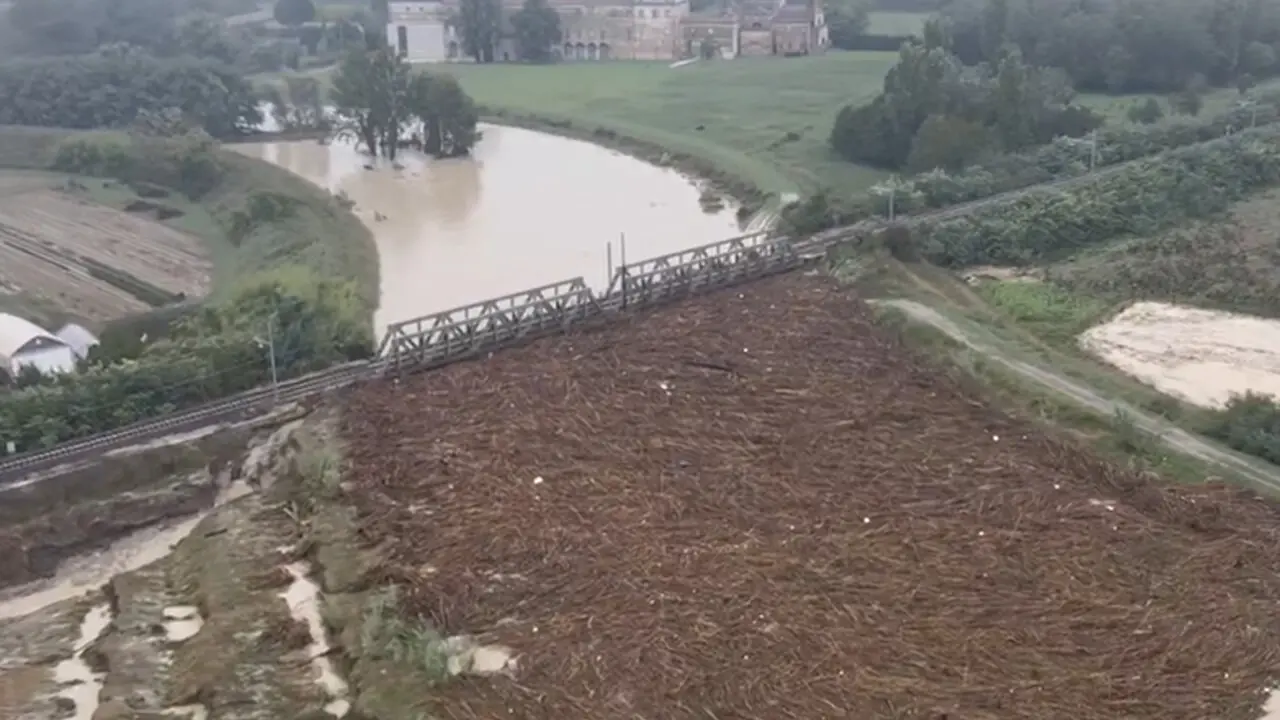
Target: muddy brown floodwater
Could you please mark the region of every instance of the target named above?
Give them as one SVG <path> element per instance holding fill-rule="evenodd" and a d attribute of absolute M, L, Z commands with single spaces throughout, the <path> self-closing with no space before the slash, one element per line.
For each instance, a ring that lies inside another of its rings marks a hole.
<path fill-rule="evenodd" d="M 240 152 L 278 165 L 355 202 L 355 211 L 374 232 L 380 259 L 382 287 L 378 326 L 581 275 L 596 288 L 604 286 L 608 266 L 607 247 L 612 240 L 614 264 L 621 259 L 620 237 L 625 236 L 628 262 L 685 249 L 741 234 L 733 206 L 711 214 L 701 209 L 699 188 L 679 173 L 588 143 L 516 128 L 483 126 L 484 136 L 470 159 L 431 160 L 412 152 L 400 156 L 397 169 L 384 162 L 370 170 L 371 160 L 348 144 L 299 141 L 235 145 Z"/>

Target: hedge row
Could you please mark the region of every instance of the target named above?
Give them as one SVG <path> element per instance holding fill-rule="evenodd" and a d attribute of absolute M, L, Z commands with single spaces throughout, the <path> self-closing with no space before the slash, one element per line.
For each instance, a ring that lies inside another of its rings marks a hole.
<path fill-rule="evenodd" d="M 1151 234 L 1190 219 L 1205 218 L 1224 211 L 1232 204 L 1259 190 L 1280 184 L 1280 124 L 1229 138 L 1207 146 L 1185 148 L 1166 156 L 1150 159 L 1064 192 L 1033 193 L 1009 202 L 984 206 L 964 215 L 936 223 L 923 223 L 912 232 L 915 248 L 929 261 L 951 267 L 983 264 L 1022 265 L 1068 254 L 1080 248 L 1124 236 Z"/>
<path fill-rule="evenodd" d="M 999 156 L 956 175 L 935 171 L 880 185 L 854 198 L 838 198 L 820 194 L 788 209 L 783 215 L 784 224 L 793 233 L 806 234 L 890 214 L 890 200 L 896 215 L 912 214 L 977 200 L 1024 188 L 1084 175 L 1090 171 L 1090 160 L 1095 152 L 1092 139 L 1062 139 L 1023 153 Z M 1280 122 L 1280 91 L 1258 95 L 1251 106 L 1237 108 L 1208 120 L 1189 120 L 1149 126 L 1129 125 L 1103 129 L 1097 133 L 1095 167 L 1113 166 L 1219 138 L 1235 133 Z"/>

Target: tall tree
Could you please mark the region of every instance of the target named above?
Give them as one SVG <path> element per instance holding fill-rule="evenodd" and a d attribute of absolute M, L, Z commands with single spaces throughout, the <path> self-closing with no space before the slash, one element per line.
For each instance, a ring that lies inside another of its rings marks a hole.
<path fill-rule="evenodd" d="M 398 149 L 401 132 L 409 123 L 411 81 L 409 65 L 388 46 L 371 51 L 353 50 L 344 57 L 333 77 L 330 99 L 334 107 L 334 129 L 337 136 L 354 137 L 359 145 L 371 154 L 394 158 Z"/>
<path fill-rule="evenodd" d="M 518 57 L 523 61 L 537 63 L 545 63 L 552 59 L 552 47 L 559 44 L 562 38 L 560 15 L 548 5 L 547 0 L 525 0 L 522 8 L 512 16 L 511 21 L 514 30 Z"/>
<path fill-rule="evenodd" d="M 464 53 L 480 63 L 493 63 L 501 36 L 501 0 L 462 0 L 457 18 L 457 24 L 462 40 Z"/>
<path fill-rule="evenodd" d="M 478 112 L 473 102 L 453 77 L 448 75 L 434 75 L 423 71 L 413 78 L 410 99 L 411 114 L 418 123 L 416 132 L 421 141 L 423 151 L 436 157 L 455 157 L 468 154 L 481 137 L 477 130 Z"/>

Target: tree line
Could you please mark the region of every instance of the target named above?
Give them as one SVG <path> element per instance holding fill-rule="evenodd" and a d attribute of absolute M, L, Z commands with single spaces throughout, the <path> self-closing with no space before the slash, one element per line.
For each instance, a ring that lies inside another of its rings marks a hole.
<path fill-rule="evenodd" d="M 1006 44 L 1015 45 L 1031 65 L 1061 68 L 1081 91 L 1121 93 L 1146 92 L 1173 93 L 1204 86 L 1250 86 L 1254 81 L 1280 73 L 1280 4 L 1272 0 L 1091 0 L 1087 2 L 1043 2 L 1032 0 L 954 0 L 941 9 L 953 36 L 955 53 L 965 64 L 997 63 Z"/>
<path fill-rule="evenodd" d="M 516 59 L 532 63 L 545 63 L 555 58 L 554 49 L 563 39 L 560 15 L 544 0 L 524 0 L 521 8 L 510 15 L 505 13 L 501 0 L 461 0 L 458 12 L 451 20 L 461 40 L 462 52 L 480 63 L 490 63 L 499 58 L 501 40 L 507 37 L 512 38 Z"/>
<path fill-rule="evenodd" d="M 994 154 L 956 173 L 935 169 L 909 177 L 892 179 L 872 187 L 869 191 L 850 197 L 837 197 L 822 191 L 783 211 L 782 223 L 791 234 L 803 235 L 876 217 L 888 217 L 891 210 L 901 216 L 976 200 L 1030 186 L 1083 175 L 1096 168 L 1122 163 L 1218 138 L 1253 127 L 1280 121 L 1280 92 L 1256 93 L 1251 103 L 1210 118 L 1183 118 L 1155 125 L 1128 125 L 1104 126 L 1088 139 L 1058 138 L 1051 142 L 1016 153 Z"/>
<path fill-rule="evenodd" d="M 1143 161 L 1089 183 L 1060 192 L 1030 194 L 1010 202 L 979 207 L 959 218 L 921 224 L 913 233 L 914 244 L 922 256 L 937 264 L 950 267 L 981 265 L 1023 266 L 1124 236 L 1147 236 L 1187 221 L 1215 216 L 1233 203 L 1280 182 L 1280 127 L 1269 126 L 1201 146 L 1182 149 L 1164 157 Z"/>
<path fill-rule="evenodd" d="M 210 59 L 182 58 L 161 59 L 138 51 L 116 52 L 108 48 L 90 55 L 17 60 L 0 64 L 0 94 L 7 100 L 0 108 L 0 124 L 49 126 L 77 129 L 119 128 L 129 126 L 141 113 L 180 108 L 187 117 L 195 119 L 213 137 L 231 137 L 256 128 L 262 119 L 255 92 L 247 80 L 226 65 Z"/>
<path fill-rule="evenodd" d="M 845 106 L 837 115 L 829 140 L 837 153 L 850 161 L 880 167 L 918 172 L 939 168 L 955 172 L 992 153 L 1020 151 L 1060 136 L 1081 136 L 1101 126 L 1102 118 L 1075 103 L 1075 91 L 1064 72 L 1026 64 L 1017 48 L 1006 46 L 996 63 L 966 67 L 953 52 L 946 24 L 935 20 L 927 24 L 923 38 L 910 40 L 901 47 L 897 64 L 887 73 L 881 93 L 867 104 Z"/>

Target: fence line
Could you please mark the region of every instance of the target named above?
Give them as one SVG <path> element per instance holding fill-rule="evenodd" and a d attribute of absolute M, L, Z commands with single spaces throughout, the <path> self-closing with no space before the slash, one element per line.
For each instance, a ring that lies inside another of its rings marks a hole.
<path fill-rule="evenodd" d="M 293 402 L 383 376 L 391 370 L 399 374 L 432 369 L 613 315 L 624 310 L 642 308 L 786 271 L 820 257 L 837 244 L 893 224 L 882 218 L 875 218 L 796 240 L 767 232 L 745 235 L 612 268 L 609 285 L 601 296 L 592 292 L 581 276 L 389 325 L 374 359 L 346 364 L 280 383 L 277 388 L 261 387 L 198 407 L 48 448 L 15 455 L 0 461 L 0 490 L 15 483 L 22 475 L 78 460 L 92 454 L 209 424 L 260 415 L 272 409 L 277 391 L 279 402 Z M 1055 192 L 1095 181 L 1137 163 L 1156 161 L 1185 147 L 1115 165 L 1089 174 L 1032 186 L 969 202 L 898 218 L 899 223 L 942 220 L 1039 192 Z M 1273 127 L 1259 127 L 1200 144 L 1207 145 L 1275 131 Z"/>

